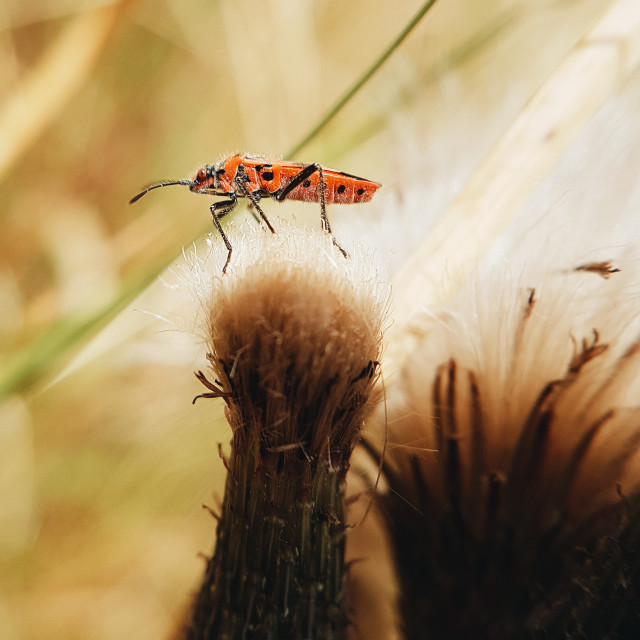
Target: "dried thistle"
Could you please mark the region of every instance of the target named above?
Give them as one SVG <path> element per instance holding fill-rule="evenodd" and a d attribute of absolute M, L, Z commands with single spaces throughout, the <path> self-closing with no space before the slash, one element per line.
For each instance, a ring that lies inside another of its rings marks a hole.
<path fill-rule="evenodd" d="M 637 296 L 628 296 L 633 285 L 617 276 L 606 282 L 576 273 L 555 287 L 548 281 L 538 290 L 503 284 L 464 292 L 453 322 L 445 320 L 425 334 L 418 349 L 410 356 L 399 381 L 391 392 L 390 440 L 385 469 L 389 490 L 381 498 L 394 546 L 402 596 L 400 604 L 406 638 L 581 638 L 638 637 L 640 600 L 640 478 L 636 467 L 640 456 L 640 348 Z"/>
<path fill-rule="evenodd" d="M 351 454 L 370 404 L 371 391 L 377 378 L 382 325 L 386 302 L 376 281 L 358 264 L 344 261 L 323 235 L 291 233 L 269 237 L 259 232 L 238 253 L 243 255 L 243 262 L 234 263 L 224 278 L 214 275 L 207 317 L 209 356 L 213 376 L 197 375 L 209 389 L 202 396 L 223 398 L 233 434 L 228 476 L 214 556 L 210 559 L 187 633 L 189 638 L 285 637 L 290 638 L 346 638 L 349 622 L 345 586 L 343 485 Z"/>

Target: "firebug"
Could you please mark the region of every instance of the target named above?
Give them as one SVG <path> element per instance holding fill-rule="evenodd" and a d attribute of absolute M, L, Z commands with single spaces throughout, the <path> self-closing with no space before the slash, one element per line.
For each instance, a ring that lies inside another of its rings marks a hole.
<path fill-rule="evenodd" d="M 310 202 L 319 202 L 322 227 L 330 235 L 335 245 L 346 258 L 347 254 L 334 237 L 326 213 L 326 204 L 346 204 L 368 202 L 381 185 L 369 180 L 324 167 L 317 163 L 306 164 L 270 159 L 244 154 L 235 154 L 211 165 L 206 165 L 199 169 L 192 179 L 165 181 L 150 185 L 131 199 L 130 204 L 135 202 L 150 191 L 157 188 L 174 185 L 187 185 L 192 192 L 224 198 L 209 205 L 214 224 L 222 238 L 228 251 L 227 259 L 223 269 L 224 274 L 231 259 L 232 247 L 220 223 L 220 219 L 234 210 L 240 198 L 247 198 L 269 230 L 275 232 L 259 203 L 262 198 L 269 197 L 277 201 L 290 200 Z"/>

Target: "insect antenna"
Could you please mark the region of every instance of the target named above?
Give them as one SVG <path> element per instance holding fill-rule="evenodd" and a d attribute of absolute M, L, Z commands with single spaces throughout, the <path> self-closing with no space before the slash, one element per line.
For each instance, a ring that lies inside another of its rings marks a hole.
<path fill-rule="evenodd" d="M 149 186 L 139 193 L 132 198 L 129 202 L 129 204 L 133 204 L 145 195 L 150 191 L 157 188 L 174 185 L 185 185 L 189 186 L 193 184 L 191 180 L 179 180 L 177 181 L 166 181 L 155 184 Z"/>

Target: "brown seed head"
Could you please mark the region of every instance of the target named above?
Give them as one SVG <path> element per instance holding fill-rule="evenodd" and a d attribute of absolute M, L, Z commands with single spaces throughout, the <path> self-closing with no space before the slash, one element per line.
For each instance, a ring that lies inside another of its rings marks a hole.
<path fill-rule="evenodd" d="M 227 398 L 228 416 L 236 441 L 243 441 L 258 456 L 275 451 L 284 453 L 284 457 L 328 458 L 332 462 L 347 461 L 369 407 L 369 398 L 378 375 L 382 326 L 386 308 L 386 296 L 381 287 L 356 257 L 346 260 L 333 247 L 325 234 L 280 229 L 277 235 L 256 232 L 252 239 L 239 243 L 234 255 L 242 255 L 241 261 L 234 262 L 225 277 L 214 277 L 208 312 L 208 334 L 209 358 L 215 376 Z"/>

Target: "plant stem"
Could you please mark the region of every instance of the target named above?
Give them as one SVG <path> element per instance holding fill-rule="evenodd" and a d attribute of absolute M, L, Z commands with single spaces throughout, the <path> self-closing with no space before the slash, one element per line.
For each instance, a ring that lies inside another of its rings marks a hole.
<path fill-rule="evenodd" d="M 314 128 L 288 152 L 287 157 L 293 157 L 310 143 L 335 117 L 382 66 L 401 44 L 416 26 L 431 7 L 435 4 L 436 0 L 427 0 L 416 13 L 392 42 L 372 64 L 367 71 L 357 79 L 355 83 L 345 92 L 325 114 Z"/>
<path fill-rule="evenodd" d="M 187 634 L 189 640 L 255 638 L 346 639 L 349 625 L 344 595 L 346 575 L 344 563 L 344 479 L 348 465 L 346 461 L 338 468 L 332 468 L 326 460 L 310 461 L 303 455 L 283 465 L 283 453 L 268 453 L 258 461 L 234 447 L 219 526 L 215 553 L 209 562 Z"/>

